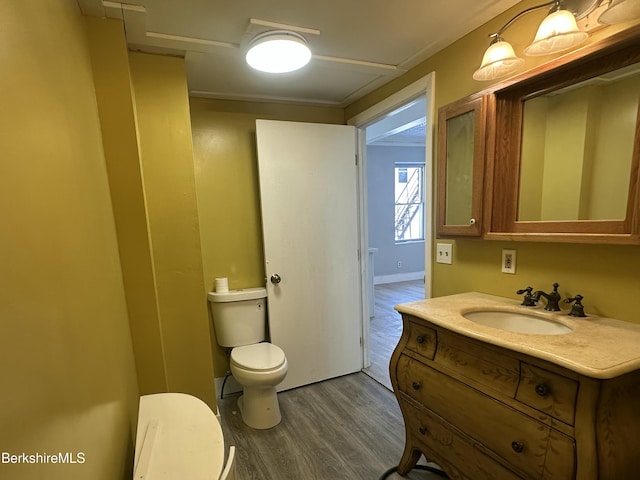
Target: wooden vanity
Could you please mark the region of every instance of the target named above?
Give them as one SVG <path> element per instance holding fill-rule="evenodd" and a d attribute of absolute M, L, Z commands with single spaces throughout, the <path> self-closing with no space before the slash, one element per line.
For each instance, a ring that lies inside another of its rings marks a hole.
<path fill-rule="evenodd" d="M 477 293 L 466 293 L 395 306 L 403 317 L 403 333 L 390 361 L 391 380 L 405 421 L 407 443 L 397 471 L 403 475 L 413 468 L 421 455 L 436 463 L 453 479 L 484 480 L 517 479 L 592 480 L 622 480 L 638 478 L 640 474 L 640 325 L 592 316 L 576 320 L 563 313 L 541 312 L 538 306 L 535 310 L 541 315 L 570 327 L 573 332 L 562 335 L 544 335 L 516 333 L 480 325 L 464 318 L 468 311 L 523 311 L 518 301 Z"/>

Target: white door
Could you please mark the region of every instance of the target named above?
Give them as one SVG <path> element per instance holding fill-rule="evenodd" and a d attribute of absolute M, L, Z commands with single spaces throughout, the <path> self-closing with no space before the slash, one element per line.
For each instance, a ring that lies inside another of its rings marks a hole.
<path fill-rule="evenodd" d="M 257 120 L 257 144 L 271 342 L 284 350 L 289 364 L 289 373 L 278 390 L 284 390 L 358 371 L 362 368 L 360 284 L 358 250 L 358 225 L 355 150 L 356 146 L 355 128 L 350 126 Z"/>

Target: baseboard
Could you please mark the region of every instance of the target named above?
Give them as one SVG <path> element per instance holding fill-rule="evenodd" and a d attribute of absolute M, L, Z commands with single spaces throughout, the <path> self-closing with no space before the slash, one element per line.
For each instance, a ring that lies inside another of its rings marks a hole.
<path fill-rule="evenodd" d="M 374 276 L 374 285 L 393 283 L 416 280 L 424 280 L 425 272 L 423 271 L 416 272 L 411 272 L 387 275 Z"/>

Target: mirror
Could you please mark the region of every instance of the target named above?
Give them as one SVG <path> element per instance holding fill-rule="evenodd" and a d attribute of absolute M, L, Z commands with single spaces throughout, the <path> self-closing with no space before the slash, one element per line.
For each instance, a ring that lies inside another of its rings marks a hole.
<path fill-rule="evenodd" d="M 470 96 L 440 108 L 438 114 L 438 158 L 437 162 L 438 202 L 436 227 L 438 236 L 480 236 L 482 232 L 482 216 L 485 148 L 486 100 L 485 96 Z"/>
<path fill-rule="evenodd" d="M 522 135 L 518 217 L 518 221 L 623 220 L 627 212 L 628 191 L 619 187 L 627 184 L 630 179 L 640 95 L 640 64 L 634 64 L 598 76 L 582 82 L 528 99 L 524 102 Z"/>
<path fill-rule="evenodd" d="M 474 141 L 475 112 L 473 110 L 446 120 L 447 135 L 446 140 L 447 145 L 446 192 L 446 200 L 445 221 L 447 225 L 466 225 L 473 216 L 472 211 Z"/>
<path fill-rule="evenodd" d="M 528 241 L 608 243 L 640 243 L 640 25 L 616 33 L 579 50 L 562 56 L 493 87 L 488 104 L 488 195 L 485 199 L 486 238 Z"/>

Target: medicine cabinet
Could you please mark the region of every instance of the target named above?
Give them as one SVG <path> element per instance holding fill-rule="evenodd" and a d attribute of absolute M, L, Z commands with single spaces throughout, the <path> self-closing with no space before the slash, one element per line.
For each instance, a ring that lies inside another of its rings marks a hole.
<path fill-rule="evenodd" d="M 640 25 L 636 25 L 473 95 L 439 109 L 437 232 L 439 236 L 481 236 L 485 239 L 552 242 L 638 244 L 640 240 Z"/>
<path fill-rule="evenodd" d="M 590 52 L 555 68 L 541 68 L 540 72 L 493 92 L 495 101 L 495 114 L 492 118 L 495 130 L 490 155 L 492 194 L 487 204 L 490 223 L 486 238 L 505 238 L 520 240 L 608 243 L 636 243 L 638 239 L 638 197 L 640 150 L 640 53 L 639 28 L 591 45 Z"/>
<path fill-rule="evenodd" d="M 482 215 L 485 155 L 485 140 L 486 110 L 484 96 L 472 96 L 440 108 L 438 115 L 438 147 L 437 170 L 438 193 L 437 232 L 438 236 L 480 236 L 482 232 Z"/>

